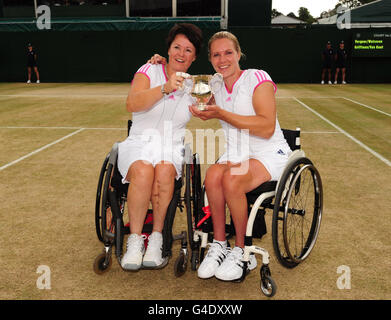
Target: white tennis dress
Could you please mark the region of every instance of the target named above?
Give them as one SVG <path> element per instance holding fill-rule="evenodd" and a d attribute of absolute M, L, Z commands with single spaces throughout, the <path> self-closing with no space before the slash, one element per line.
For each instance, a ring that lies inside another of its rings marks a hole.
<path fill-rule="evenodd" d="M 132 125 L 128 138 L 119 144 L 118 155 L 118 168 L 123 178 L 123 183 L 128 182 L 125 178 L 132 163 L 138 160 L 143 160 L 154 166 L 161 161 L 167 161 L 172 163 L 175 167 L 178 180 L 181 176 L 182 166 L 184 155 L 184 144 L 185 126 L 192 116 L 188 108 L 193 102 L 192 97 L 180 90 L 165 96 L 157 102 L 148 110 L 132 113 Z M 164 65 L 160 64 L 156 65 L 148 64 L 144 64 L 136 73 L 144 74 L 150 81 L 150 88 L 160 86 L 168 80 Z"/>
<path fill-rule="evenodd" d="M 240 163 L 251 158 L 259 160 L 265 167 L 271 175 L 272 180 L 278 180 L 286 164 L 291 151 L 283 135 L 278 121 L 276 116 L 276 122 L 274 134 L 268 139 L 249 134 L 248 130 L 240 130 L 226 122 L 220 121 L 225 134 L 226 142 L 226 152 L 219 158 L 218 162 L 223 163 L 229 161 L 235 163 Z M 262 70 L 249 69 L 243 71 L 239 78 L 233 85 L 232 91 L 229 91 L 224 85 L 215 95 L 215 100 L 217 105 L 228 111 L 242 115 L 256 115 L 251 99 L 256 88 L 265 82 L 272 82 L 275 92 L 277 88 L 268 73 Z"/>

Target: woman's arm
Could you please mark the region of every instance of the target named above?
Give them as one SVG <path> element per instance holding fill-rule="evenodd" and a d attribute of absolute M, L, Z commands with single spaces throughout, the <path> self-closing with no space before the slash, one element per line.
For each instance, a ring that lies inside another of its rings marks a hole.
<path fill-rule="evenodd" d="M 150 109 L 156 102 L 163 98 L 164 94 L 162 92 L 162 86 L 158 86 L 150 89 L 150 81 L 145 75 L 141 74 L 135 74 L 127 99 L 126 104 L 126 108 L 128 112 L 138 112 Z M 172 92 L 181 88 L 184 79 L 181 75 L 173 74 L 169 79 L 163 86 L 165 94 L 168 94 Z"/>
<path fill-rule="evenodd" d="M 130 88 L 126 103 L 126 108 L 128 112 L 137 112 L 147 110 L 163 97 L 160 86 L 154 88 L 150 88 L 150 81 L 145 75 L 141 74 L 135 74 L 132 84 Z"/>
<path fill-rule="evenodd" d="M 268 139 L 273 135 L 275 129 L 276 117 L 276 108 L 274 92 L 274 87 L 271 82 L 266 82 L 256 88 L 253 95 L 252 102 L 256 115 L 252 116 L 241 115 L 227 111 L 215 105 L 211 106 L 208 105 L 204 111 L 200 111 L 195 107 L 191 106 L 190 110 L 194 116 L 201 118 L 202 120 L 206 120 L 214 118 L 224 121 L 239 129 L 248 129 L 250 134 Z"/>

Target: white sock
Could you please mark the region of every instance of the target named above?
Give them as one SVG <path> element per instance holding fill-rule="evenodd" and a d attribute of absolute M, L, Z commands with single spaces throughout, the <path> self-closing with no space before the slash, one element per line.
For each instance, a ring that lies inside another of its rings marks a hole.
<path fill-rule="evenodd" d="M 224 241 L 219 241 L 214 239 L 213 242 L 215 243 L 219 243 L 224 249 L 227 245 L 227 241 L 226 240 Z"/>

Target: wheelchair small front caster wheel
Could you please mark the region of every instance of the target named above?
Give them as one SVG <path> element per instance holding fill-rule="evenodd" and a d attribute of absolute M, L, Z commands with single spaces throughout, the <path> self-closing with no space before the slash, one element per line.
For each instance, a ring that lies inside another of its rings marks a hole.
<path fill-rule="evenodd" d="M 93 269 L 96 274 L 100 275 L 104 273 L 109 270 L 112 264 L 112 260 L 111 257 L 106 258 L 106 253 L 102 253 L 96 257 L 93 264 Z"/>
<path fill-rule="evenodd" d="M 268 297 L 272 297 L 276 294 L 277 287 L 274 281 L 271 276 L 268 266 L 264 265 L 261 267 L 260 274 L 261 278 L 260 283 L 261 290 L 264 295 Z"/>
<path fill-rule="evenodd" d="M 182 250 L 181 250 L 179 255 L 175 262 L 174 267 L 174 273 L 176 277 L 180 277 L 181 276 L 186 272 L 187 266 L 187 254 Z"/>

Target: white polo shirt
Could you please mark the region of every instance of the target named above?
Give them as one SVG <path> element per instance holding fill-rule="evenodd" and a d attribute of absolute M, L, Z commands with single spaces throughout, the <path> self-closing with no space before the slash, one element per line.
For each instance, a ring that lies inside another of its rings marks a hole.
<path fill-rule="evenodd" d="M 268 139 L 249 134 L 248 130 L 241 130 L 224 121 L 220 121 L 225 134 L 226 142 L 226 151 L 220 158 L 219 162 L 228 161 L 235 162 L 241 162 L 250 158 L 254 158 L 260 160 L 265 166 L 271 174 L 273 179 L 278 179 L 281 167 L 286 162 L 287 158 L 291 151 L 285 139 L 281 130 L 280 125 L 276 115 L 276 120 L 275 129 L 273 135 Z M 240 76 L 234 84 L 231 91 L 224 85 L 214 96 L 217 105 L 226 110 L 241 115 L 248 115 L 246 116 L 256 115 L 252 102 L 253 94 L 256 88 L 260 85 L 266 82 L 272 83 L 276 93 L 277 87 L 267 72 L 255 69 L 243 70 Z M 280 163 L 278 170 L 272 169 L 273 163 Z M 265 161 L 266 158 L 271 160 Z"/>
<path fill-rule="evenodd" d="M 132 113 L 132 125 L 128 137 L 123 142 L 119 143 L 118 150 L 118 168 L 123 178 L 123 183 L 127 182 L 125 178 L 129 168 L 134 161 L 141 160 L 146 161 L 154 166 L 161 161 L 167 161 L 172 163 L 175 167 L 177 174 L 176 178 L 179 179 L 181 175 L 184 152 L 184 144 L 185 128 L 187 123 L 191 117 L 189 106 L 193 104 L 192 97 L 180 89 L 163 97 L 150 108 L 146 110 Z M 160 65 L 144 64 L 136 73 L 143 74 L 150 80 L 150 88 L 160 86 L 168 80 L 164 65 Z"/>

